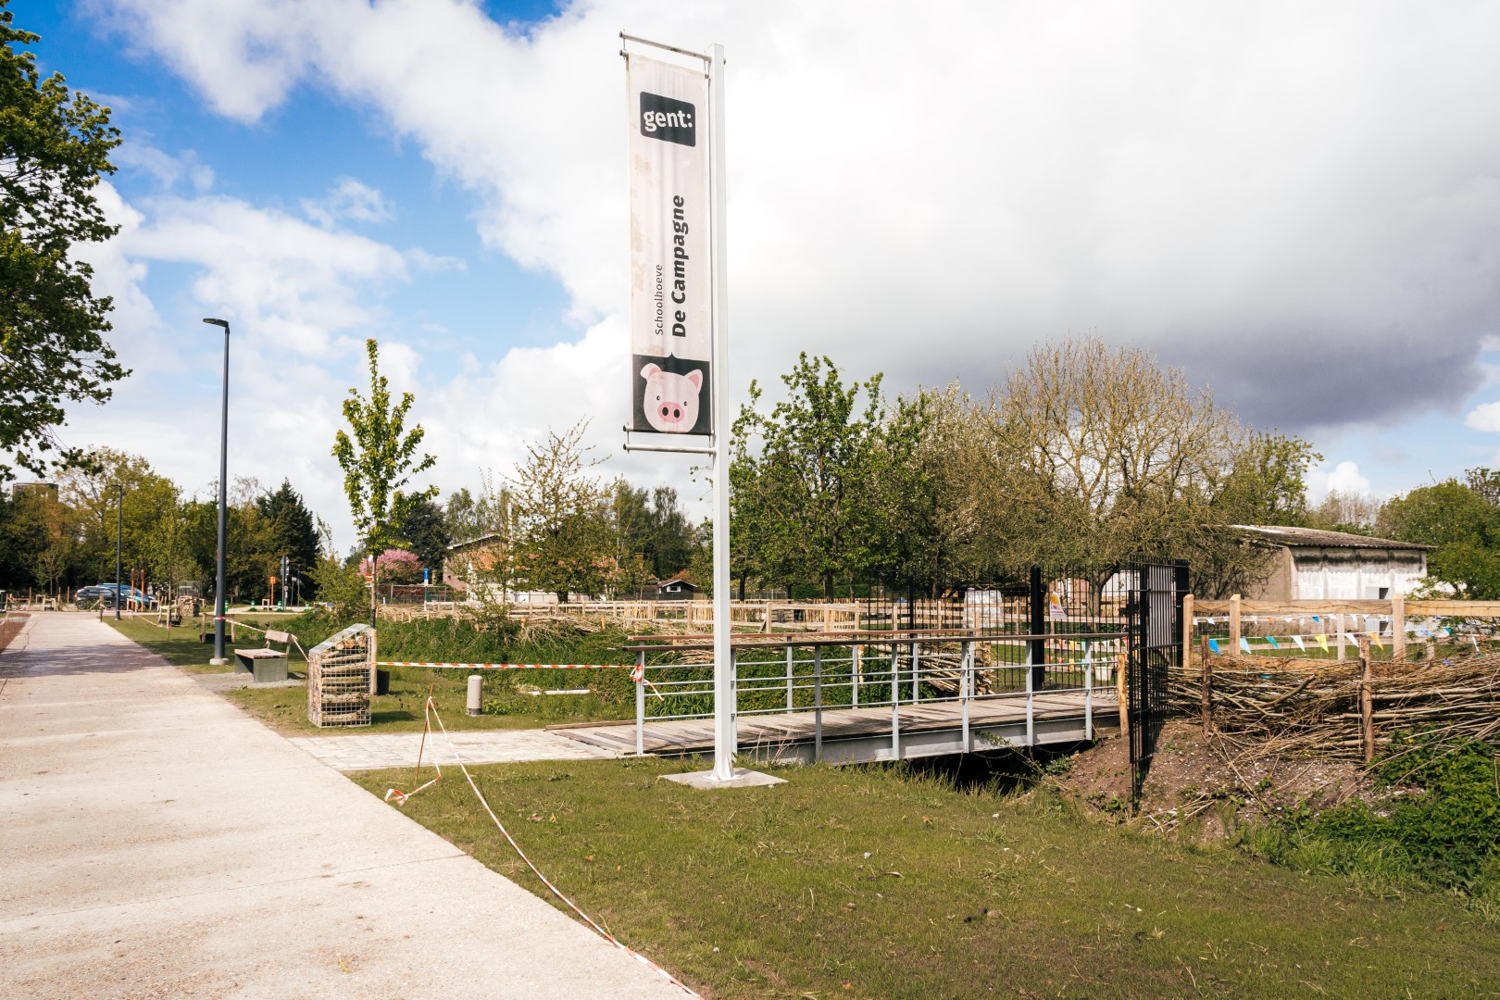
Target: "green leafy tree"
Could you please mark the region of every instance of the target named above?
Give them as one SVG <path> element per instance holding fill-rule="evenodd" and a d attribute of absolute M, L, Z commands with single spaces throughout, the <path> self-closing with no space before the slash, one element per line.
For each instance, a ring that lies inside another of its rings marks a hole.
<path fill-rule="evenodd" d="M 882 423 L 881 375 L 846 384 L 830 358 L 810 358 L 804 352 L 791 372 L 782 377 L 788 395 L 768 413 L 760 412 L 761 388 L 752 381 L 749 399 L 735 423 L 731 471 L 732 537 L 736 519 L 741 519 L 740 546 L 731 538 L 731 555 L 756 551 L 751 561 L 765 577 L 785 585 L 815 584 L 825 597 L 833 597 L 836 583 L 849 583 L 869 570 L 877 513 L 873 483 L 885 444 Z M 753 568 L 742 564 L 734 574 L 743 581 Z"/>
<path fill-rule="evenodd" d="M 344 473 L 344 487 L 354 522 L 366 549 L 373 556 L 396 541 L 396 525 L 401 524 L 412 504 L 433 499 L 438 492 L 435 486 L 407 494 L 406 488 L 414 477 L 434 466 L 435 457 L 417 452 L 425 433 L 419 424 L 408 430 L 404 425 L 414 398 L 408 391 L 394 405 L 387 379 L 379 373 L 377 340 L 369 339 L 366 344 L 370 382 L 368 398 L 352 387 L 342 409 L 350 431 L 338 430 L 332 452 Z M 374 622 L 378 579 L 371 577 L 371 617 Z M 378 576 L 378 563 L 371 564 Z"/>
<path fill-rule="evenodd" d="M 416 501 L 407 506 L 395 528 L 396 536 L 417 558 L 422 566 L 429 570 L 432 583 L 440 583 L 442 579 L 443 563 L 447 548 L 451 540 L 447 530 L 443 509 L 432 500 L 423 498 Z M 419 573 L 416 582 L 421 582 Z"/>
<path fill-rule="evenodd" d="M 677 491 L 667 485 L 650 490 L 631 486 L 624 478 L 616 480 L 612 486 L 613 517 L 617 536 L 617 554 L 623 567 L 633 560 L 638 560 L 644 572 L 637 575 L 667 579 L 688 569 L 692 563 L 698 542 L 694 528 L 680 508 Z"/>
<path fill-rule="evenodd" d="M 105 241 L 119 230 L 107 222 L 94 193 L 102 174 L 114 171 L 107 156 L 121 139 L 109 122 L 109 110 L 67 87 L 60 73 L 43 80 L 36 69 L 34 53 L 21 49 L 40 40 L 36 34 L 15 28 L 6 0 L 0 0 L 0 209 L 0 423 L 0 454 L 10 452 L 19 466 L 41 476 L 52 463 L 71 464 L 86 460 L 82 449 L 60 447 L 52 429 L 64 422 L 66 402 L 105 402 L 111 394 L 110 384 L 126 376 L 105 338 L 111 299 L 92 294 L 92 268 L 75 254 L 78 245 Z M 14 467 L 0 461 L 0 482 L 13 477 Z"/>
<path fill-rule="evenodd" d="M 302 580 L 301 596 L 309 598 L 315 595 L 316 585 L 310 576 L 319 556 L 319 541 L 314 515 L 306 506 L 301 495 L 285 479 L 276 491 L 260 495 L 254 501 L 259 513 L 268 525 L 273 556 L 278 566 L 281 555 L 287 556 L 290 572 Z"/>
<path fill-rule="evenodd" d="M 172 587 L 179 581 L 196 577 L 201 563 L 193 558 L 180 490 L 172 480 L 156 472 L 145 458 L 105 447 L 89 451 L 84 462 L 63 472 L 59 480 L 60 500 L 78 513 L 80 536 L 77 558 L 81 572 L 94 582 L 114 579 L 117 520 L 121 523 L 121 551 L 124 570 L 146 570 L 151 583 Z M 118 498 L 117 487 L 123 487 L 123 500 Z"/>
<path fill-rule="evenodd" d="M 1500 599 L 1500 510 L 1483 493 L 1453 478 L 1434 485 L 1419 488 L 1387 501 L 1377 520 L 1377 534 L 1433 546 L 1428 556 L 1428 577 L 1453 588 L 1461 598 L 1484 600 Z"/>
<path fill-rule="evenodd" d="M 549 431 L 544 440 L 527 444 L 527 455 L 509 481 L 515 537 L 504 559 L 509 580 L 519 585 L 555 593 L 562 603 L 572 594 L 592 595 L 604 593 L 620 583 L 620 563 L 616 550 L 609 489 L 588 472 L 596 463 L 581 442 L 587 424 L 581 422 L 561 434 Z"/>
<path fill-rule="evenodd" d="M 504 488 L 494 489 L 490 475 L 485 473 L 480 491 L 473 493 L 466 487 L 452 492 L 443 506 L 444 531 L 452 544 L 468 542 L 486 535 L 505 535 L 510 498 Z"/>

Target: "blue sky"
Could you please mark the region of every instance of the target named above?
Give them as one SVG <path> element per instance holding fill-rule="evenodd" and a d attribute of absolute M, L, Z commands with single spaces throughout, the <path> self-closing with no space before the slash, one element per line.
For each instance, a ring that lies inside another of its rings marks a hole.
<path fill-rule="evenodd" d="M 618 428 L 626 410 L 623 73 L 615 35 L 622 29 L 690 47 L 721 40 L 729 50 L 731 336 L 735 391 L 788 369 L 799 349 L 829 354 L 853 376 L 883 370 L 897 391 L 959 379 L 975 395 L 1000 382 L 1035 343 L 1080 333 L 1147 347 L 1258 425 L 1303 434 L 1325 455 L 1311 482 L 1387 495 L 1497 459 L 1500 401 L 1500 115 L 1495 106 L 1500 7 L 1271 3 L 1240 10 L 1143 2 L 1099 3 L 1086 19 L 1045 3 L 895 5 L 597 0 L 579 5 L 469 3 L 462 0 L 65 0 L 14 4 L 19 25 L 42 34 L 39 62 L 112 106 L 126 140 L 108 198 L 126 230 L 93 262 L 117 302 L 115 342 L 136 373 L 107 408 L 75 411 L 64 440 L 126 446 L 194 490 L 213 479 L 219 343 L 199 317 L 223 314 L 236 325 L 231 471 L 271 485 L 287 475 L 334 527 L 341 546 L 352 540 L 330 449 L 340 396 L 361 380 L 361 340 L 379 337 L 394 381 L 416 392 L 444 493 L 510 467 L 529 437 L 588 418 L 604 471 L 701 492 L 681 460 L 620 453 Z"/>

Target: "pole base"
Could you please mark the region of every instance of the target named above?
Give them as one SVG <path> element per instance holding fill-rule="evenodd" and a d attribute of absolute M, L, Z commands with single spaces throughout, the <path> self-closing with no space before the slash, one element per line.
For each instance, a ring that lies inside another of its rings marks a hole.
<path fill-rule="evenodd" d="M 227 658 L 214 657 L 208 661 L 210 666 L 223 666 L 228 664 Z"/>
<path fill-rule="evenodd" d="M 663 775 L 662 779 L 679 783 L 693 788 L 704 789 L 735 788 L 769 786 L 785 783 L 786 779 L 743 768 L 734 768 L 732 777 L 727 779 L 717 779 L 712 771 L 702 771 Z"/>

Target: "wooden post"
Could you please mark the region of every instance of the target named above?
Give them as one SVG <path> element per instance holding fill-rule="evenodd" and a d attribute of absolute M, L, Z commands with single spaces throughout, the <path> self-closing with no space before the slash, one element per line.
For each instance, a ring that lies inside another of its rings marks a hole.
<path fill-rule="evenodd" d="M 1127 681 L 1128 665 L 1128 654 L 1122 650 L 1117 656 L 1116 682 L 1120 728 L 1122 737 L 1128 737 L 1130 730 Z"/>
<path fill-rule="evenodd" d="M 1199 698 L 1199 710 L 1203 715 L 1203 736 L 1208 739 L 1209 731 L 1214 729 L 1214 668 L 1209 660 L 1209 636 L 1204 636 L 1203 641 L 1203 658 L 1202 662 L 1203 678 L 1203 694 Z"/>
<path fill-rule="evenodd" d="M 1183 664 L 1184 668 L 1189 667 L 1193 649 L 1194 620 L 1193 615 L 1194 597 L 1190 594 L 1183 596 L 1182 605 L 1182 630 L 1181 637 Z"/>
<path fill-rule="evenodd" d="M 1346 650 L 1345 637 L 1346 631 L 1344 627 L 1344 615 L 1342 613 L 1332 616 L 1335 623 L 1335 633 L 1337 652 L 1337 660 L 1343 663 L 1346 659 Z"/>
<path fill-rule="evenodd" d="M 1233 594 L 1230 599 L 1229 626 L 1229 643 L 1231 655 L 1238 655 L 1240 650 L 1241 628 L 1241 595 Z"/>
<path fill-rule="evenodd" d="M 1403 662 L 1406 658 L 1406 625 L 1404 609 L 1404 595 L 1397 593 L 1392 598 L 1392 614 L 1391 618 L 1392 636 L 1392 661 L 1397 662 Z"/>
<path fill-rule="evenodd" d="M 371 696 L 375 695 L 377 688 L 378 634 L 378 629 L 372 628 L 369 635 L 368 650 L 369 663 L 368 692 Z"/>
<path fill-rule="evenodd" d="M 1436 648 L 1434 640 L 1429 638 L 1425 644 L 1425 664 L 1430 667 L 1435 663 L 1436 655 Z"/>
<path fill-rule="evenodd" d="M 1373 680 L 1373 671 L 1370 653 L 1370 640 L 1367 633 L 1361 632 L 1358 639 L 1361 670 L 1360 693 L 1359 697 L 1362 732 L 1363 759 L 1366 764 L 1373 762 L 1374 753 L 1373 710 L 1372 686 Z"/>

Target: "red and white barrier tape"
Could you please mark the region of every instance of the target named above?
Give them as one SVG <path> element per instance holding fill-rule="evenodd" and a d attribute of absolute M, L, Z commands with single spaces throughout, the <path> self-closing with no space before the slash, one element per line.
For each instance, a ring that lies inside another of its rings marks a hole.
<path fill-rule="evenodd" d="M 507 664 L 485 663 L 464 663 L 409 661 L 378 661 L 375 666 L 386 667 L 415 667 L 441 669 L 507 670 L 556 669 L 574 670 L 579 669 L 634 669 L 633 665 L 618 664 L 610 665 L 586 664 Z"/>

